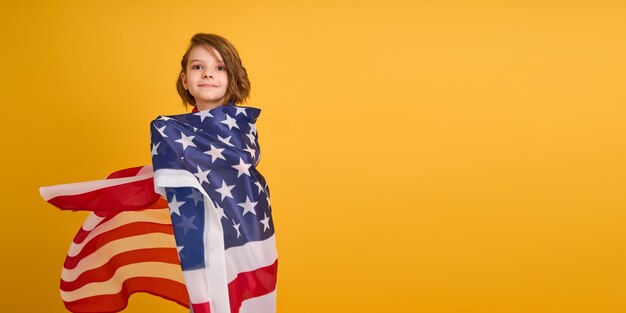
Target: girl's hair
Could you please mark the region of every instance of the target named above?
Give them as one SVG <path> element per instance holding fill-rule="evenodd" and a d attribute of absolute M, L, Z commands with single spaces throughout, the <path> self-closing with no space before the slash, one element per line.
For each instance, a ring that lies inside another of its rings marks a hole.
<path fill-rule="evenodd" d="M 210 47 L 215 48 L 221 55 L 226 68 L 228 80 L 228 84 L 225 96 L 225 104 L 233 104 L 245 102 L 249 95 L 251 88 L 246 69 L 242 65 L 239 55 L 235 47 L 226 39 L 216 34 L 204 33 L 197 33 L 191 38 L 191 42 L 181 61 L 181 69 L 176 83 L 176 87 L 185 107 L 189 104 L 195 107 L 196 105 L 194 97 L 184 87 L 182 81 L 181 74 L 186 72 L 187 65 L 190 52 L 194 47 L 201 46 L 209 47 L 209 51 L 217 60 L 217 56 Z"/>

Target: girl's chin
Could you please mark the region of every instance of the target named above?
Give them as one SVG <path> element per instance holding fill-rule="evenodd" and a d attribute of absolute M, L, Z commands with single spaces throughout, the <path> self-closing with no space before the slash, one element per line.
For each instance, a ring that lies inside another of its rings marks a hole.
<path fill-rule="evenodd" d="M 199 97 L 194 97 L 197 101 L 202 102 L 207 102 L 212 103 L 222 101 L 224 100 L 224 96 L 219 97 L 217 96 L 201 96 Z"/>

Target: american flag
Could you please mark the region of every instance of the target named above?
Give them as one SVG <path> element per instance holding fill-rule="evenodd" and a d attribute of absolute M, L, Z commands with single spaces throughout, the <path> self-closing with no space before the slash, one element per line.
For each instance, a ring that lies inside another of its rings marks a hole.
<path fill-rule="evenodd" d="M 255 124 L 261 109 L 229 105 L 224 105 L 213 109 L 180 115 L 160 116 L 151 123 L 151 150 L 154 172 L 155 190 L 167 199 L 180 261 L 191 304 L 195 313 L 275 312 L 275 301 L 277 258 L 268 186 L 264 178 L 256 169 L 260 156 L 257 131 Z"/>
<path fill-rule="evenodd" d="M 151 123 L 151 150 L 154 168 L 148 166 L 123 170 L 110 175 L 106 180 L 41 188 L 41 195 L 49 202 L 63 209 L 92 211 L 72 244 L 62 272 L 61 294 L 67 308 L 73 312 L 114 312 L 124 309 L 131 293 L 139 291 L 148 292 L 187 306 L 190 302 L 194 312 L 235 313 L 275 312 L 277 257 L 268 186 L 263 177 L 256 169 L 260 154 L 255 122 L 261 111 L 255 107 L 223 106 L 211 110 L 172 116 L 161 116 Z M 152 184 L 158 194 L 147 188 Z M 162 209 L 167 204 L 170 212 Z M 178 266 L 178 273 L 172 266 Z"/>

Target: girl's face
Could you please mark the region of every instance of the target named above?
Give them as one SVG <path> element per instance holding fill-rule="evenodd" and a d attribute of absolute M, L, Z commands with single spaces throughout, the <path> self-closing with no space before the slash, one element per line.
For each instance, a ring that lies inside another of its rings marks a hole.
<path fill-rule="evenodd" d="M 219 52 L 212 47 L 202 46 L 195 46 L 190 52 L 186 69 L 186 73 L 181 73 L 181 79 L 184 87 L 194 97 L 198 110 L 206 110 L 214 108 L 224 104 L 226 91 L 228 86 L 228 78 L 225 65 Z M 216 59 L 209 51 L 210 48 L 218 58 Z"/>

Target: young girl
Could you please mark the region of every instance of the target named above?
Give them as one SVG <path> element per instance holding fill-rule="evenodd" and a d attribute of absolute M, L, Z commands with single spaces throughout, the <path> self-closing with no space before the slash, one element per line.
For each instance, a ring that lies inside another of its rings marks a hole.
<path fill-rule="evenodd" d="M 250 83 L 235 47 L 223 37 L 213 34 L 198 33 L 192 37 L 191 43 L 181 61 L 181 69 L 177 83 L 177 89 L 185 106 L 194 105 L 192 113 L 169 116 L 160 116 L 151 123 L 151 147 L 155 190 L 167 199 L 180 261 L 193 313 L 259 312 L 275 312 L 275 299 L 277 259 L 268 187 L 264 178 L 256 169 L 260 155 L 255 123 L 261 109 L 236 105 L 249 97 Z"/>
<path fill-rule="evenodd" d="M 118 312 L 126 307 L 130 295 L 136 292 L 146 292 L 186 305 L 189 298 L 192 312 L 232 313 L 275 312 L 277 257 L 268 186 L 264 178 L 256 169 L 260 154 L 255 123 L 261 109 L 236 105 L 249 97 L 250 84 L 235 48 L 224 38 L 211 34 L 196 34 L 182 59 L 177 88 L 184 104 L 195 106 L 192 113 L 159 117 L 151 123 L 151 152 L 153 165 L 135 167 L 116 171 L 103 180 L 42 187 L 39 192 L 46 201 L 64 210 L 82 210 L 91 212 L 72 242 L 61 273 L 61 298 L 70 312 Z M 182 266 L 184 285 L 180 277 Z"/>

